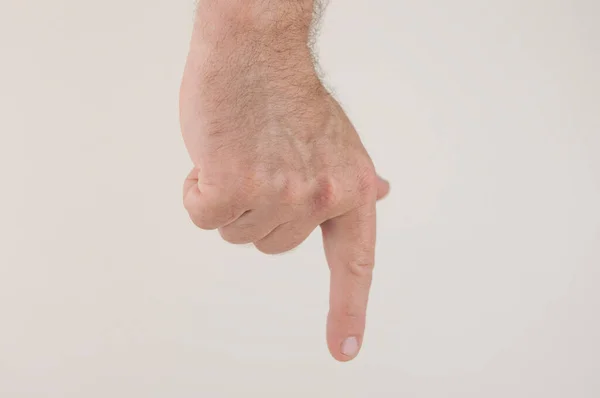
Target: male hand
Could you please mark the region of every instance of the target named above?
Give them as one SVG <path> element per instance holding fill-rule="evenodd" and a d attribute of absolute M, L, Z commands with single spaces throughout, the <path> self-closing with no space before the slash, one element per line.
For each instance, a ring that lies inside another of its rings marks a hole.
<path fill-rule="evenodd" d="M 363 341 L 367 304 L 374 263 L 376 224 L 376 201 L 388 193 L 389 185 L 377 176 L 372 162 L 348 117 L 323 86 L 316 72 L 311 52 L 307 44 L 312 15 L 312 1 L 300 1 L 295 7 L 286 2 L 269 6 L 251 0 L 226 2 L 225 7 L 213 1 L 202 1 L 181 89 L 180 107 L 183 137 L 194 166 L 185 183 L 184 204 L 194 223 L 202 229 L 219 231 L 225 241 L 235 244 L 254 244 L 259 251 L 269 254 L 284 253 L 300 245 L 319 225 L 322 229 L 325 250 L 331 273 L 330 314 L 328 318 L 327 339 L 330 352 L 336 360 L 345 361 L 355 358 Z"/>

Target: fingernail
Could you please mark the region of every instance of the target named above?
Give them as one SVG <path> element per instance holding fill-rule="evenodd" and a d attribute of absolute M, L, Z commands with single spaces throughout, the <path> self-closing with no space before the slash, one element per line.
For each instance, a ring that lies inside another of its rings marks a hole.
<path fill-rule="evenodd" d="M 348 337 L 342 344 L 341 348 L 342 354 L 348 357 L 353 357 L 357 355 L 358 354 L 359 346 L 358 341 L 356 337 Z"/>

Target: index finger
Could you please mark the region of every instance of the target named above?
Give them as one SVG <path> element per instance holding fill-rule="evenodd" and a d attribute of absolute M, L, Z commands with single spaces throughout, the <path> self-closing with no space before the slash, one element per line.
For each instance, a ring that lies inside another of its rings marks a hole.
<path fill-rule="evenodd" d="M 325 251 L 331 272 L 330 301 L 330 309 L 327 325 L 327 340 L 329 349 L 333 357 L 340 361 L 349 361 L 357 356 L 362 344 L 365 329 L 366 315 L 369 293 L 371 287 L 375 256 L 376 228 L 376 205 L 374 201 L 336 218 L 330 220 L 323 224 L 322 228 Z"/>

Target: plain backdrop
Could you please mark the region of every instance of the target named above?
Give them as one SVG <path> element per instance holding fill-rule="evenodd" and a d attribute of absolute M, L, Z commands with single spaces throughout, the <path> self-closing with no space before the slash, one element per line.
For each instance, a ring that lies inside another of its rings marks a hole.
<path fill-rule="evenodd" d="M 600 396 L 600 7 L 597 0 L 459 0 L 455 1 L 333 0 L 324 20 L 318 52 L 326 79 L 355 122 L 382 175 L 393 181 L 392 195 L 379 206 L 378 260 L 364 351 L 355 363 L 339 364 L 330 359 L 324 340 L 328 297 L 328 273 L 318 233 L 292 254 L 269 258 L 248 247 L 230 247 L 215 234 L 194 229 L 181 204 L 181 184 L 191 166 L 178 131 L 178 90 L 193 19 L 192 0 L 0 1 L 0 396 L 4 398 L 205 397 L 497 397 L 592 398 Z"/>

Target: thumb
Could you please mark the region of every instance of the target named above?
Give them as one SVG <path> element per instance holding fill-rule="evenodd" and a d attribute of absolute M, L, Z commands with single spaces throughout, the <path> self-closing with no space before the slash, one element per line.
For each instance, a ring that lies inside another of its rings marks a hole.
<path fill-rule="evenodd" d="M 322 225 L 323 237 L 326 256 L 330 267 L 331 275 L 330 298 L 330 309 L 327 325 L 327 340 L 329 349 L 333 357 L 340 361 L 349 361 L 356 357 L 362 344 L 365 327 L 368 297 L 371 284 L 375 253 L 376 228 L 375 201 L 373 203 L 360 207 L 339 217 L 330 220 Z"/>

